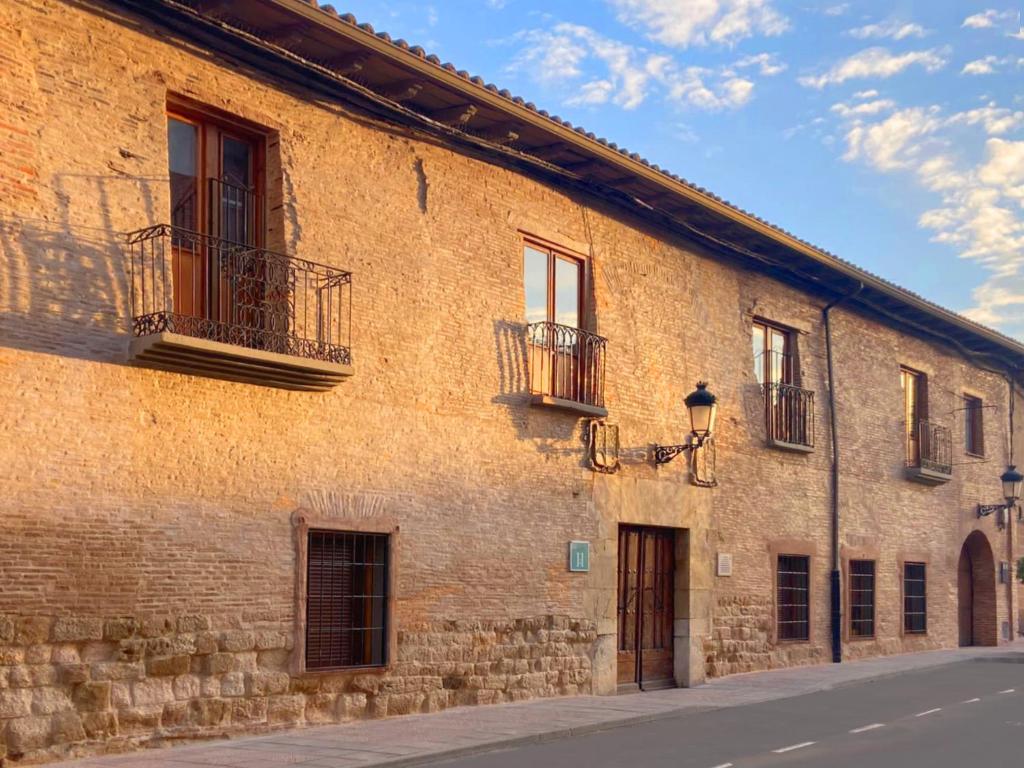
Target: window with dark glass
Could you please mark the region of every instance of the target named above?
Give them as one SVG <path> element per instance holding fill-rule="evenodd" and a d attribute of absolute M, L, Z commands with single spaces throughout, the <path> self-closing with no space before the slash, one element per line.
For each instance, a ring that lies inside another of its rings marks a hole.
<path fill-rule="evenodd" d="M 849 572 L 850 578 L 850 632 L 853 637 L 873 637 L 875 633 L 875 562 L 871 560 L 851 560 Z"/>
<path fill-rule="evenodd" d="M 809 640 L 809 556 L 779 555 L 777 563 L 777 632 L 779 640 Z"/>
<path fill-rule="evenodd" d="M 313 530 L 308 532 L 305 661 L 307 669 L 325 669 L 384 665 L 387 661 L 387 643 L 388 561 L 389 535 L 333 531 Z"/>
<path fill-rule="evenodd" d="M 901 366 L 900 373 L 901 385 L 903 396 L 903 411 L 905 430 L 906 460 L 909 466 L 919 466 L 921 457 L 921 433 L 922 423 L 927 417 L 926 381 L 925 374 Z"/>
<path fill-rule="evenodd" d="M 243 245 L 259 246 L 264 223 L 262 206 L 263 138 L 251 132 L 193 113 L 171 113 L 168 117 L 168 166 L 169 170 L 172 226 L 212 236 Z"/>
<path fill-rule="evenodd" d="M 924 634 L 927 630 L 926 570 L 926 564 L 909 562 L 904 564 L 904 632 L 908 634 Z"/>
<path fill-rule="evenodd" d="M 983 425 L 983 402 L 981 398 L 970 396 L 965 396 L 964 418 L 965 432 L 965 449 L 967 453 L 977 456 L 985 456 Z"/>

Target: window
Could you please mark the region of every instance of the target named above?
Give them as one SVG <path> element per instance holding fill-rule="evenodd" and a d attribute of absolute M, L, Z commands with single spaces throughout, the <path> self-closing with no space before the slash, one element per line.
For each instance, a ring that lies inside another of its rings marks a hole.
<path fill-rule="evenodd" d="M 540 246 L 527 244 L 524 253 L 524 281 L 526 305 L 526 318 L 528 323 L 554 323 L 571 328 L 579 328 L 581 323 L 583 296 L 583 265 L 581 261 Z"/>
<path fill-rule="evenodd" d="M 263 221 L 262 198 L 264 151 L 264 138 L 251 131 L 200 115 L 171 112 L 168 116 L 168 166 L 169 170 L 172 226 L 250 246 L 261 246 Z"/>
<path fill-rule="evenodd" d="M 305 663 L 307 669 L 326 669 L 384 665 L 387 661 L 387 624 L 389 535 L 317 530 L 309 530 L 308 535 L 307 564 Z"/>
<path fill-rule="evenodd" d="M 874 621 L 875 613 L 875 562 L 870 560 L 850 560 L 850 631 L 852 637 L 873 637 L 875 633 Z"/>
<path fill-rule="evenodd" d="M 965 406 L 964 410 L 965 420 L 965 450 L 969 454 L 981 457 L 985 455 L 983 427 L 983 402 L 981 398 L 970 396 L 964 396 Z"/>
<path fill-rule="evenodd" d="M 926 564 L 909 562 L 904 564 L 904 633 L 909 634 L 924 634 L 927 630 L 926 570 Z"/>
<path fill-rule="evenodd" d="M 585 266 L 583 261 L 547 247 L 528 242 L 524 249 L 523 273 L 527 331 L 526 335 L 530 392 L 542 403 L 549 397 L 548 403 L 573 410 L 582 405 L 590 415 L 605 416 L 603 392 L 606 340 L 582 328 L 586 317 L 584 303 Z"/>
<path fill-rule="evenodd" d="M 922 423 L 927 417 L 926 378 L 924 374 L 901 366 L 900 370 L 901 386 L 903 394 L 903 412 L 905 427 L 906 458 L 909 466 L 919 466 L 921 457 L 921 442 L 920 438 Z"/>
<path fill-rule="evenodd" d="M 794 384 L 794 369 L 792 360 L 790 332 L 758 320 L 754 320 L 752 338 L 755 378 L 760 385 Z"/>
<path fill-rule="evenodd" d="M 777 565 L 777 600 L 778 606 L 777 629 L 779 640 L 809 640 L 809 556 L 779 555 Z"/>

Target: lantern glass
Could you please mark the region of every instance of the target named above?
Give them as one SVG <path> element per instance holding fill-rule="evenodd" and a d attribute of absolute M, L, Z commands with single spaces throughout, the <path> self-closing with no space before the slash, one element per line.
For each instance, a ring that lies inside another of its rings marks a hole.
<path fill-rule="evenodd" d="M 684 402 L 688 410 L 691 428 L 691 433 L 699 443 L 713 433 L 717 412 L 717 397 L 708 391 L 706 382 L 698 382 L 697 389 L 686 397 Z"/>
<path fill-rule="evenodd" d="M 692 433 L 701 441 L 713 432 L 717 409 L 717 404 L 699 405 L 694 406 L 689 409 Z"/>
<path fill-rule="evenodd" d="M 1024 483 L 1024 477 L 1016 469 L 1014 465 L 1010 465 L 1000 478 L 1003 486 L 1003 495 L 1009 505 L 1013 504 L 1020 499 L 1022 483 Z"/>

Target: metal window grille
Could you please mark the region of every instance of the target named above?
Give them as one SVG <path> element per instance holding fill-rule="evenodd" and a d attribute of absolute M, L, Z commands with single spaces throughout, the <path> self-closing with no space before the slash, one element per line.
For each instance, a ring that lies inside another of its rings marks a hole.
<path fill-rule="evenodd" d="M 372 534 L 315 530 L 308 533 L 305 660 L 307 669 L 322 669 L 384 665 L 387 660 L 388 538 L 387 534 Z"/>
<path fill-rule="evenodd" d="M 904 632 L 910 634 L 924 634 L 927 630 L 926 570 L 925 563 L 904 563 Z"/>
<path fill-rule="evenodd" d="M 868 560 L 851 560 L 850 565 L 850 627 L 851 635 L 855 637 L 872 637 L 875 633 L 875 562 Z"/>
<path fill-rule="evenodd" d="M 777 619 L 778 635 L 779 640 L 809 640 L 809 556 L 779 555 L 777 566 L 777 593 L 778 615 Z"/>

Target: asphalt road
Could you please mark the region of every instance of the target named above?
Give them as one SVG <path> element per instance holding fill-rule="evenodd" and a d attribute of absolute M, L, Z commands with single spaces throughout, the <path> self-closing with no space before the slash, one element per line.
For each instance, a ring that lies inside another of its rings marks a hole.
<path fill-rule="evenodd" d="M 1024 768 L 1024 663 L 969 661 L 756 705 L 687 714 L 653 722 L 439 763 L 447 768 L 545 768 L 563 766 L 575 768 L 773 768 L 777 767 L 825 768 Z"/>

